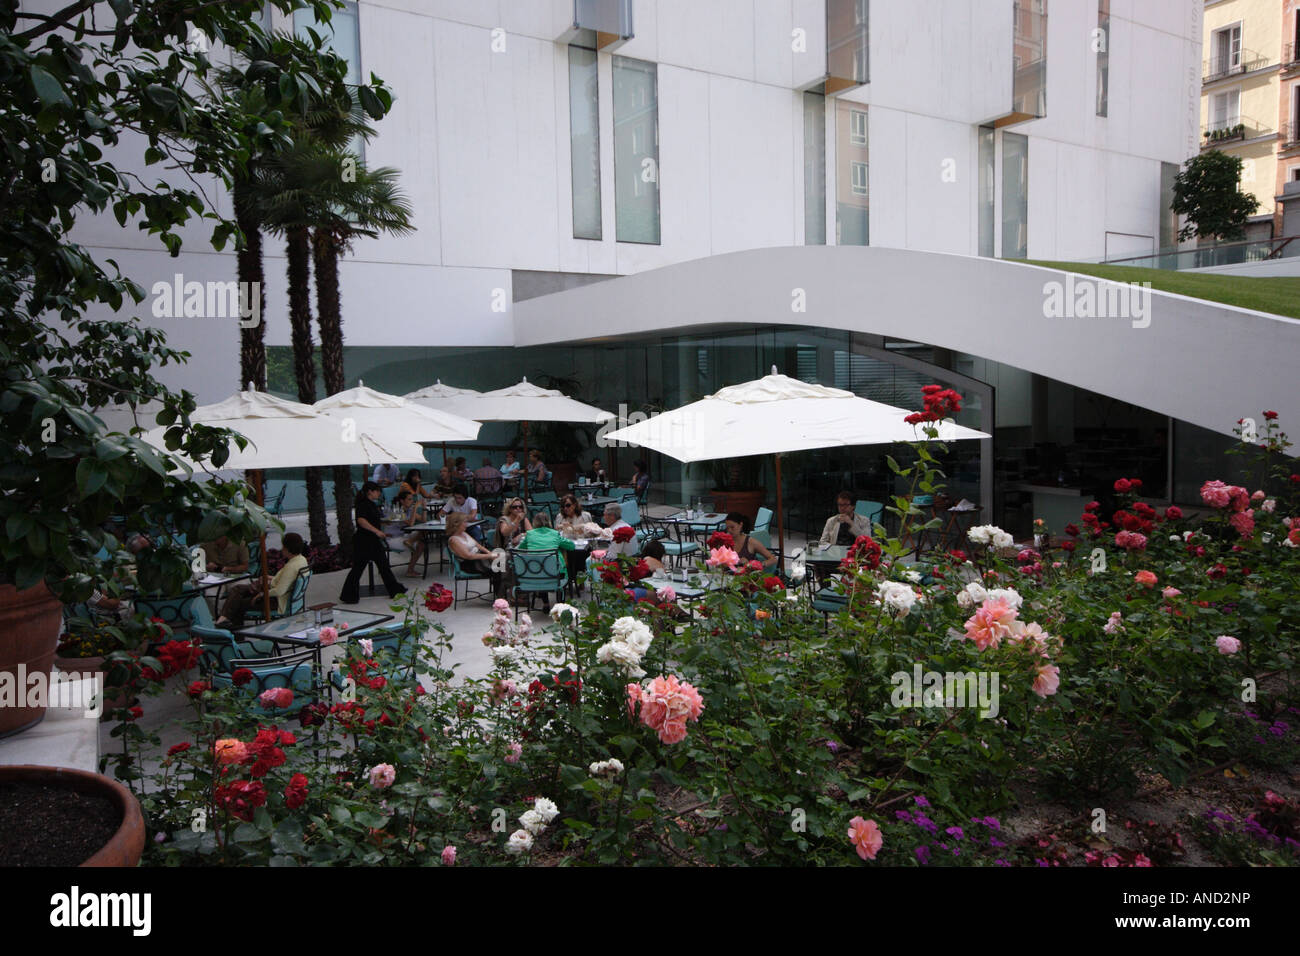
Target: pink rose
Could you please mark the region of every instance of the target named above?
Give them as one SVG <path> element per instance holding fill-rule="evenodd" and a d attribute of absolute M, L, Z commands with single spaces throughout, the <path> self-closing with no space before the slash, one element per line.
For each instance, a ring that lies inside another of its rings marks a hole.
<path fill-rule="evenodd" d="M 1180 590 L 1171 586 L 1163 589 L 1162 591 L 1162 595 L 1167 601 L 1182 594 Z"/>
<path fill-rule="evenodd" d="M 320 629 L 320 642 L 323 646 L 327 646 L 336 642 L 338 638 L 338 630 L 332 626 L 325 626 Z"/>
<path fill-rule="evenodd" d="M 1220 653 L 1224 655 L 1232 655 L 1237 653 L 1240 649 L 1241 645 L 1239 640 L 1233 637 L 1226 635 L 1221 635 L 1215 639 L 1216 646 Z"/>
<path fill-rule="evenodd" d="M 368 658 L 373 656 L 373 643 L 371 639 L 363 638 L 358 641 L 362 655 Z"/>
<path fill-rule="evenodd" d="M 607 550 L 593 550 L 590 555 L 595 561 L 600 562 L 605 560 L 607 554 Z"/>
<path fill-rule="evenodd" d="M 1275 511 L 1276 503 L 1276 499 L 1265 499 L 1260 506 L 1260 510 L 1266 513 L 1272 513 Z"/>
<path fill-rule="evenodd" d="M 374 766 L 369 772 L 369 784 L 376 789 L 386 789 L 394 783 L 396 774 L 395 769 L 391 764 L 382 763 Z"/>
<path fill-rule="evenodd" d="M 1260 490 L 1256 490 L 1251 496 L 1251 501 L 1261 501 L 1266 497 L 1264 491 Z"/>
<path fill-rule="evenodd" d="M 734 570 L 739 562 L 739 556 L 733 549 L 723 546 L 711 550 L 709 556 L 706 560 L 706 566 L 720 568 L 724 567 L 730 570 Z"/>
<path fill-rule="evenodd" d="M 455 864 L 457 850 L 454 845 L 447 845 L 441 852 L 440 857 L 443 866 L 451 866 Z"/>
<path fill-rule="evenodd" d="M 514 765 L 518 763 L 522 754 L 522 745 L 518 742 L 512 742 L 504 759 L 507 764 Z"/>
<path fill-rule="evenodd" d="M 272 708 L 283 709 L 287 708 L 292 704 L 294 697 L 292 690 L 286 687 L 278 687 L 263 691 L 258 698 L 260 704 L 266 708 Z"/>
<path fill-rule="evenodd" d="M 1253 516 L 1253 509 L 1250 509 L 1233 513 L 1229 518 L 1229 523 L 1239 534 L 1243 538 L 1249 538 L 1253 533 L 1255 524 Z"/>
<path fill-rule="evenodd" d="M 1043 698 L 1055 694 L 1059 686 L 1059 668 L 1055 665 L 1047 664 L 1038 668 L 1032 687 L 1033 692 Z"/>
<path fill-rule="evenodd" d="M 864 860 L 874 860 L 883 844 L 883 836 L 877 823 L 873 820 L 866 820 L 859 816 L 855 816 L 850 822 L 847 834 L 859 857 Z"/>
<path fill-rule="evenodd" d="M 658 590 L 656 594 L 657 599 L 662 603 L 672 603 L 676 601 L 677 595 L 672 587 L 667 586 Z"/>
<path fill-rule="evenodd" d="M 510 608 L 510 604 L 504 599 L 498 598 L 493 603 L 494 610 L 499 611 L 508 611 Z"/>
<path fill-rule="evenodd" d="M 1228 486 L 1220 480 L 1206 481 L 1200 490 L 1203 501 L 1213 507 L 1220 508 L 1227 507 L 1231 499 Z"/>
<path fill-rule="evenodd" d="M 1154 573 L 1148 570 L 1139 570 L 1134 576 L 1136 583 L 1148 588 L 1152 588 L 1157 582 L 1158 578 Z"/>
<path fill-rule="evenodd" d="M 979 609 L 965 623 L 966 637 L 974 642 L 978 650 L 982 651 L 989 647 L 997 648 L 1001 640 L 1012 633 L 1011 626 L 1019 613 L 1002 598 L 990 599 L 985 600 Z"/>

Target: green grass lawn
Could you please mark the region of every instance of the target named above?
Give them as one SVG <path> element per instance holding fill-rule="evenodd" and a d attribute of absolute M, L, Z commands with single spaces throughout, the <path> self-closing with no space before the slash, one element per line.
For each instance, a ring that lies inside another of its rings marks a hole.
<path fill-rule="evenodd" d="M 1217 302 L 1238 307 L 1300 319 L 1300 277 L 1244 277 L 1092 263 L 1056 262 L 1029 260 L 1028 264 L 1063 270 L 1120 282 L 1150 282 L 1153 289 Z"/>

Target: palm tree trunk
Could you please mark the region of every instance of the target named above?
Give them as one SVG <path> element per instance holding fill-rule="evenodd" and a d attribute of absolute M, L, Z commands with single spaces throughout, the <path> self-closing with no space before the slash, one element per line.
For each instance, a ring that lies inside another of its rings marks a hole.
<path fill-rule="evenodd" d="M 304 225 L 288 229 L 286 246 L 291 336 L 299 401 L 305 404 L 314 404 L 316 371 L 312 344 L 309 264 L 310 254 L 308 229 Z M 329 543 L 321 469 L 308 467 L 305 474 L 309 519 L 310 544 L 314 547 L 327 547 Z"/>
<path fill-rule="evenodd" d="M 326 395 L 333 395 L 344 390 L 346 382 L 344 363 L 338 271 L 339 238 L 331 230 L 316 228 L 312 234 L 312 248 L 317 307 L 317 320 L 320 328 L 321 360 Z M 353 500 L 350 467 L 334 466 L 334 491 L 341 562 L 350 564 L 354 531 L 352 512 Z"/>
<path fill-rule="evenodd" d="M 256 390 L 265 390 L 267 373 L 264 337 L 265 323 L 265 281 L 260 224 L 255 216 L 248 213 L 239 214 L 239 209 L 248 207 L 240 195 L 248 188 L 240 181 L 235 181 L 235 197 L 236 221 L 244 236 L 244 242 L 237 252 L 237 276 L 243 288 L 251 289 L 254 282 L 258 291 L 257 313 L 259 320 L 255 326 L 241 327 L 240 362 L 240 374 L 238 389 L 242 390 L 251 383 Z"/>

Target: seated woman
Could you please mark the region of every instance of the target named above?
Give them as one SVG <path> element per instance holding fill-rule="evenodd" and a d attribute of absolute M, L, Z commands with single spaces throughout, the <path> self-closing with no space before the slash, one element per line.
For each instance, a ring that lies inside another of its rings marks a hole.
<path fill-rule="evenodd" d="M 765 571 L 772 571 L 777 563 L 777 557 L 768 548 L 748 534 L 750 522 L 746 516 L 734 512 L 727 515 L 725 522 L 726 531 L 733 537 L 736 552 L 742 566 L 752 560 L 759 560 Z"/>
<path fill-rule="evenodd" d="M 656 539 L 646 543 L 641 553 L 641 557 L 653 573 L 665 571 L 664 559 L 666 555 L 665 549 L 662 543 Z"/>
<path fill-rule="evenodd" d="M 524 503 L 521 498 L 515 497 L 507 502 L 497 523 L 497 546 L 503 548 L 516 547 L 527 531 L 531 530 L 532 526 L 527 517 Z"/>
<path fill-rule="evenodd" d="M 582 509 L 576 497 L 572 494 L 566 494 L 561 500 L 560 513 L 555 522 L 555 529 L 566 537 L 572 540 L 587 537 L 582 531 L 584 525 L 594 523 L 591 515 Z"/>
<path fill-rule="evenodd" d="M 435 497 L 435 493 L 427 488 L 423 487 L 421 473 L 418 469 L 413 468 L 408 471 L 400 488 L 399 491 L 408 491 L 415 495 L 418 495 L 426 499 Z"/>
<path fill-rule="evenodd" d="M 529 484 L 539 486 L 539 490 L 550 490 L 548 489 L 541 489 L 540 487 L 547 473 L 547 468 L 541 458 L 540 453 L 536 448 L 529 452 L 529 463 L 527 467 L 527 477 Z"/>
<path fill-rule="evenodd" d="M 400 491 L 394 500 L 401 513 L 401 523 L 403 527 L 422 523 L 426 521 L 426 511 L 423 501 L 408 491 Z M 416 576 L 415 565 L 425 552 L 425 535 L 417 531 L 403 538 L 403 544 L 412 553 L 407 570 L 407 576 Z"/>
<path fill-rule="evenodd" d="M 467 517 L 463 512 L 454 512 L 447 516 L 446 527 L 447 545 L 467 572 L 481 572 L 489 575 L 492 582 L 494 594 L 501 596 L 504 590 L 504 575 L 491 569 L 491 564 L 495 556 L 494 552 L 485 548 L 466 531 Z"/>
<path fill-rule="evenodd" d="M 648 471 L 648 466 L 644 460 L 635 460 L 634 465 L 634 473 L 632 482 L 638 502 L 644 504 L 646 501 L 650 484 L 650 477 Z"/>
<path fill-rule="evenodd" d="M 517 550 L 524 551 L 553 550 L 567 552 L 573 552 L 575 548 L 573 541 L 557 532 L 551 525 L 550 515 L 543 510 L 532 517 L 533 528 L 526 533 Z M 556 599 L 560 600 L 563 584 L 567 584 L 570 574 L 567 554 L 560 562 L 564 572 L 564 578 L 561 589 L 556 592 Z M 546 606 L 549 612 L 549 601 Z M 545 595 L 549 599 L 549 591 Z"/>
<path fill-rule="evenodd" d="M 512 450 L 506 452 L 506 456 L 505 463 L 501 466 L 500 471 L 507 484 L 512 486 L 517 485 L 520 477 L 521 466 L 516 459 L 516 453 Z"/>

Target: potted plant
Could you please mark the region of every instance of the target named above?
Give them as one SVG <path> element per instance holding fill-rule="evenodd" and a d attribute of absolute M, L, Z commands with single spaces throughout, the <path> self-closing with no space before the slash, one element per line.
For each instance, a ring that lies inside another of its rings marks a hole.
<path fill-rule="evenodd" d="M 108 867 L 136 866 L 145 847 L 145 825 L 138 801 L 124 785 L 103 775 L 72 769 L 24 765 L 0 766 L 0 832 L 6 836 L 0 848 L 0 866 L 26 865 Z"/>
<path fill-rule="evenodd" d="M 129 688 L 117 688 L 122 672 L 109 663 L 109 656 L 119 651 L 140 650 L 150 640 L 165 640 L 167 629 L 160 619 L 154 618 L 145 633 L 149 636 L 141 639 L 138 626 L 121 627 L 103 622 L 76 620 L 70 622 L 69 629 L 62 635 L 53 661 L 59 672 L 84 678 L 98 677 L 104 680 L 103 720 L 109 720 L 115 710 L 135 703 Z"/>

